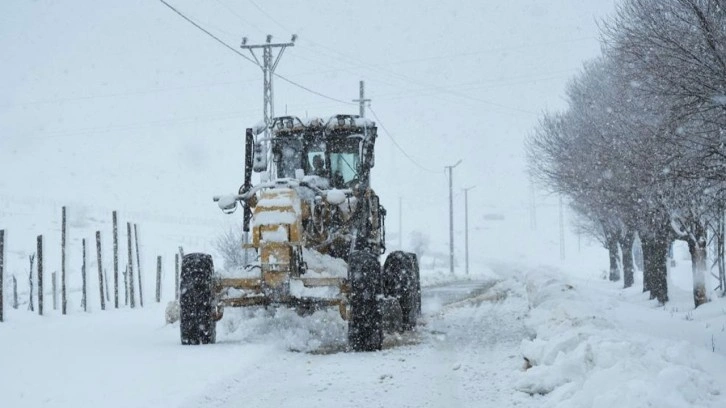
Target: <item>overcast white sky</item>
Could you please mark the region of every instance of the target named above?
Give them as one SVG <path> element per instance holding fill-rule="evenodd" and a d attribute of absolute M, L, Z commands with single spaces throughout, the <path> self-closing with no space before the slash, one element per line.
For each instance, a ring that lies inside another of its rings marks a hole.
<path fill-rule="evenodd" d="M 356 1 L 168 0 L 172 4 L 235 48 L 243 35 L 259 43 L 268 32 L 281 42 L 297 32 L 298 44 L 287 50 L 278 67 L 278 73 L 324 94 L 346 101 L 357 97 L 359 80 L 365 80 L 374 111 L 397 142 L 421 165 L 435 172 L 422 170 L 402 155 L 380 128 L 374 184 L 389 212 L 391 225 L 397 224 L 397 198 L 403 197 L 405 230 L 419 229 L 432 234 L 445 233 L 447 226 L 447 183 L 442 166 L 464 159 L 455 172 L 455 189 L 476 184 L 469 197 L 474 222 L 487 212 L 526 207 L 528 200 L 522 143 L 543 110 L 563 108 L 563 87 L 584 61 L 599 54 L 596 21 L 612 11 L 614 0 L 410 1 Z M 128 209 L 148 208 L 211 217 L 219 212 L 209 199 L 214 194 L 234 192 L 242 181 L 243 130 L 262 119 L 262 78 L 260 69 L 222 47 L 155 0 L 113 1 L 7 1 L 0 3 L 0 137 L 0 196 L 46 197 Z M 357 107 L 324 99 L 279 81 L 275 81 L 276 113 L 317 116 L 357 112 Z"/>

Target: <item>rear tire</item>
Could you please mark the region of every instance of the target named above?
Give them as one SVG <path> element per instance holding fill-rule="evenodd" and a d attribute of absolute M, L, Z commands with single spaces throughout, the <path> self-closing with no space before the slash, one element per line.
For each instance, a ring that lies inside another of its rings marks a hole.
<path fill-rule="evenodd" d="M 421 301 L 420 278 L 417 258 L 415 254 L 401 251 L 395 251 L 389 254 L 384 264 L 383 273 L 383 286 L 384 296 L 396 298 L 400 304 L 403 316 L 403 326 L 405 330 L 411 330 L 416 326 L 418 317 L 421 312 Z"/>
<path fill-rule="evenodd" d="M 350 310 L 348 322 L 348 339 L 349 347 L 354 351 L 375 351 L 381 349 L 383 340 L 383 325 L 381 312 L 378 299 L 381 292 L 380 265 L 376 256 L 364 251 L 356 251 L 351 253 L 349 259 L 348 276 L 351 286 L 351 290 L 349 302 Z"/>
<path fill-rule="evenodd" d="M 213 263 L 211 255 L 200 253 L 191 253 L 183 257 L 180 280 L 180 327 L 181 343 L 185 345 L 193 345 L 214 343 L 216 339 L 216 321 L 214 317 L 214 306 Z"/>

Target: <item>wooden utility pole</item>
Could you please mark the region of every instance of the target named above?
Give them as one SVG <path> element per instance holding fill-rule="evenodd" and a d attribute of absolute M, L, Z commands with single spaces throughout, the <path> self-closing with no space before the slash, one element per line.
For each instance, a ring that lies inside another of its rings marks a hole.
<path fill-rule="evenodd" d="M 119 282 L 118 275 L 118 233 L 117 212 L 113 211 L 112 215 L 113 225 L 113 252 L 114 282 L 114 304 L 115 308 L 119 308 L 119 295 L 118 286 Z"/>
<path fill-rule="evenodd" d="M 42 235 L 37 235 L 37 252 L 38 262 L 38 275 L 37 279 L 38 283 L 38 311 L 39 315 L 43 316 L 43 239 Z"/>
<path fill-rule="evenodd" d="M 138 231 L 137 224 L 134 224 L 134 233 L 135 247 L 137 267 L 138 282 L 139 294 L 139 303 L 140 307 L 143 307 L 143 299 L 142 276 L 142 271 L 141 267 L 139 247 L 138 238 Z"/>
<path fill-rule="evenodd" d="M 67 312 L 66 282 L 66 231 L 67 233 L 66 224 L 66 208 L 64 205 L 62 208 L 62 230 L 61 245 L 62 249 L 61 254 L 61 307 L 62 313 L 64 316 Z M 54 302 L 54 309 L 55 307 L 55 300 Z"/>
<path fill-rule="evenodd" d="M 102 272 L 102 256 L 101 239 L 101 235 L 100 231 L 96 231 L 96 243 L 97 261 L 98 273 L 99 289 L 101 310 L 105 310 L 104 285 L 104 278 Z"/>
<path fill-rule="evenodd" d="M 133 266 L 133 257 L 132 236 L 131 223 L 127 221 L 127 245 L 128 267 L 128 283 L 130 304 L 131 308 L 135 308 L 135 296 Z"/>

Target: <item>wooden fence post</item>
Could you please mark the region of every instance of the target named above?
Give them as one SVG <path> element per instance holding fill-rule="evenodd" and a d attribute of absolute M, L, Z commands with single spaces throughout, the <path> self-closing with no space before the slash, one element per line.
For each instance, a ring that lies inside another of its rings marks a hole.
<path fill-rule="evenodd" d="M 140 307 L 143 307 L 143 299 L 142 276 L 142 269 L 141 267 L 140 256 L 138 238 L 138 231 L 137 224 L 133 224 L 134 231 L 135 247 L 136 253 L 137 271 L 138 279 L 139 299 L 139 303 Z"/>
<path fill-rule="evenodd" d="M 52 279 L 52 283 L 51 281 L 52 289 L 52 294 L 53 310 L 57 310 L 58 306 L 57 301 L 57 273 L 53 271 L 51 275 Z"/>
<path fill-rule="evenodd" d="M 117 212 L 113 211 L 112 215 L 113 225 L 113 250 L 114 282 L 114 302 L 115 308 L 119 308 L 118 289 L 118 285 L 119 281 L 118 276 L 118 235 Z"/>
<path fill-rule="evenodd" d="M 86 240 L 85 237 L 82 241 L 82 265 L 81 269 L 82 279 L 82 305 L 84 312 L 87 312 L 87 291 L 86 268 Z"/>
<path fill-rule="evenodd" d="M 179 267 L 180 269 L 180 258 L 178 253 L 176 254 L 175 255 L 175 300 L 179 300 L 179 296 L 180 284 L 179 280 L 180 272 Z"/>
<path fill-rule="evenodd" d="M 30 256 L 29 254 L 29 262 L 30 266 L 29 273 L 29 311 L 34 312 L 34 296 L 33 291 L 34 287 L 33 282 L 33 278 L 34 264 L 35 254 L 31 254 Z"/>
<path fill-rule="evenodd" d="M 104 278 L 102 272 L 102 257 L 101 238 L 100 231 L 96 231 L 96 246 L 97 258 L 98 276 L 99 286 L 100 302 L 101 310 L 105 310 L 104 285 Z"/>
<path fill-rule="evenodd" d="M 109 292 L 109 286 L 110 286 L 107 274 L 107 269 L 104 268 L 103 273 L 104 277 L 105 287 L 104 285 L 105 291 L 106 301 L 110 303 L 111 301 L 110 295 Z"/>
<path fill-rule="evenodd" d="M 162 258 L 161 256 L 157 256 L 157 263 L 156 284 L 156 299 L 157 303 L 160 303 L 161 299 L 161 278 Z"/>
<path fill-rule="evenodd" d="M 17 280 L 15 276 L 15 275 L 12 276 L 13 286 L 13 309 L 18 309 L 19 305 L 18 299 L 17 284 Z"/>
<path fill-rule="evenodd" d="M 5 263 L 4 258 L 4 248 L 5 230 L 0 230 L 0 322 L 4 322 L 4 309 L 3 307 L 4 303 L 3 294 L 4 282 L 3 284 L 4 267 Z"/>
<path fill-rule="evenodd" d="M 135 288 L 133 268 L 133 257 L 132 236 L 131 223 L 127 221 L 127 234 L 128 272 L 130 299 L 130 304 L 131 308 L 135 308 Z"/>
<path fill-rule="evenodd" d="M 66 224 L 66 208 L 64 205 L 62 208 L 62 231 L 61 244 L 62 248 L 61 259 L 61 305 L 62 313 L 64 316 L 67 312 L 66 282 L 66 231 L 67 233 Z"/>
<path fill-rule="evenodd" d="M 128 277 L 128 265 L 127 263 L 123 272 L 125 295 L 124 299 L 125 301 L 124 306 L 128 306 L 129 302 Z"/>
<path fill-rule="evenodd" d="M 42 235 L 37 235 L 37 246 L 38 268 L 38 275 L 37 279 L 38 283 L 38 311 L 39 315 L 43 316 L 43 252 L 43 239 Z"/>

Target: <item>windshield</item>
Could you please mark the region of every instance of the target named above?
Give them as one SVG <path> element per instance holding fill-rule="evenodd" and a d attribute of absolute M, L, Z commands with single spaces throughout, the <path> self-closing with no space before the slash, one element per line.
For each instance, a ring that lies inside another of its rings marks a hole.
<path fill-rule="evenodd" d="M 305 173 L 308 175 L 312 175 L 329 178 L 328 165 L 326 159 L 326 146 L 325 142 L 321 141 L 312 143 L 308 146 L 306 154 Z"/>
<path fill-rule="evenodd" d="M 331 142 L 329 147 L 330 165 L 332 176 L 332 184 L 336 187 L 348 186 L 352 182 L 358 179 L 359 166 L 360 162 L 359 147 L 359 137 L 352 137 Z"/>
<path fill-rule="evenodd" d="M 302 142 L 296 139 L 280 138 L 273 141 L 273 155 L 275 163 L 277 167 L 277 177 L 282 178 L 294 178 L 296 169 L 300 169 L 303 168 L 302 151 Z"/>

